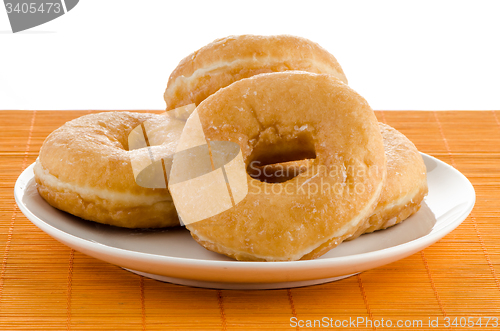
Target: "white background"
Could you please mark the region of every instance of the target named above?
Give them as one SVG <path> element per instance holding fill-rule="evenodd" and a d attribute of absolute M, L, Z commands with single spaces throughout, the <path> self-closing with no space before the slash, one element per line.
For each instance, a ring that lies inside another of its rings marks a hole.
<path fill-rule="evenodd" d="M 217 38 L 238 34 L 294 34 L 316 41 L 334 55 L 342 66 L 352 87 L 365 97 L 374 109 L 393 110 L 487 110 L 500 109 L 500 1 L 344 1 L 225 1 L 82 0 L 74 9 L 56 20 L 20 33 L 12 34 L 5 9 L 0 6 L 0 109 L 164 109 L 163 93 L 170 73 L 182 58 Z"/>

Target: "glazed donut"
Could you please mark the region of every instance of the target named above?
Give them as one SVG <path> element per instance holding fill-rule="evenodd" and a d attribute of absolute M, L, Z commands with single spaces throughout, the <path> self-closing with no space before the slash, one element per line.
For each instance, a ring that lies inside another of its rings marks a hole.
<path fill-rule="evenodd" d="M 382 191 L 386 174 L 386 163 L 382 138 L 375 115 L 365 100 L 341 81 L 331 76 L 295 71 L 259 75 L 238 81 L 210 96 L 198 106 L 197 110 L 207 141 L 229 141 L 239 145 L 247 168 L 255 161 L 270 163 L 282 162 L 291 155 L 296 156 L 315 157 L 316 173 L 302 173 L 287 182 L 273 184 L 262 182 L 247 175 L 248 195 L 234 207 L 210 218 L 186 225 L 194 239 L 207 249 L 241 260 L 284 261 L 315 258 L 325 253 L 355 233 L 364 220 L 372 214 Z M 345 169 L 356 169 L 352 173 Z"/>
<path fill-rule="evenodd" d="M 326 51 L 316 44 L 302 38 L 290 36 L 238 36 L 222 39 L 208 45 L 183 60 L 171 75 L 165 97 L 168 105 L 169 101 L 175 106 L 174 95 L 187 98 L 185 102 L 195 101 L 200 102 L 210 93 L 227 86 L 236 80 L 260 73 L 251 71 L 256 67 L 261 68 L 257 63 L 269 61 L 261 56 L 264 54 L 281 52 L 273 57 L 274 67 L 272 71 L 299 70 L 320 73 L 330 73 L 348 83 L 342 70 L 333 56 L 324 54 Z M 412 143 L 403 135 L 396 130 L 381 124 L 381 129 L 388 160 L 388 181 L 374 215 L 366 220 L 366 226 L 362 226 L 349 240 L 356 238 L 362 233 L 383 229 L 400 222 L 417 211 L 427 191 L 425 168 L 422 158 Z M 309 169 L 314 164 L 311 159 L 259 166 L 250 174 L 253 178 L 272 183 L 284 182 Z M 226 65 L 214 65 L 222 55 L 225 59 Z M 206 88 L 201 82 L 208 82 L 208 88 L 201 94 L 200 89 Z M 178 72 L 187 72 L 186 78 Z M 234 73 L 243 72 L 246 74 L 238 76 Z M 313 51 L 304 52 L 304 48 L 309 48 Z M 194 69 L 186 71 L 187 65 Z M 294 66 L 287 65 L 288 63 L 298 63 Z M 237 52 L 240 47 L 245 52 Z M 261 55 L 258 62 L 254 59 Z M 199 74 L 192 74 L 198 70 Z M 300 48 L 301 52 L 295 50 Z"/>
<path fill-rule="evenodd" d="M 357 231 L 345 240 L 353 240 L 362 234 L 384 229 L 399 223 L 418 211 L 423 200 L 428 191 L 426 176 L 426 167 L 420 154 L 412 142 L 400 132 L 386 124 L 379 123 L 380 129 L 382 135 L 387 162 L 387 178 L 379 201 L 373 213 Z M 281 182 L 292 178 L 298 174 L 308 171 L 313 164 L 312 159 L 265 165 L 260 168 L 255 177 L 268 182 Z"/>
<path fill-rule="evenodd" d="M 347 80 L 339 64 L 331 54 L 316 43 L 304 38 L 287 35 L 265 36 L 247 35 L 231 36 L 216 40 L 184 58 L 170 75 L 164 97 L 168 110 L 192 103 L 198 104 L 221 88 L 229 85 L 238 80 L 259 74 L 292 70 L 298 70 L 333 75 L 347 84 Z"/>
<path fill-rule="evenodd" d="M 428 189 L 426 177 L 426 168 L 421 155 L 413 143 L 404 135 L 395 129 L 383 123 L 379 123 L 384 143 L 384 147 L 387 160 L 387 176 L 380 200 L 374 212 L 349 240 L 355 239 L 364 233 L 369 233 L 378 230 L 385 229 L 399 223 L 418 211 L 425 196 L 427 195 Z"/>
<path fill-rule="evenodd" d="M 142 123 L 148 121 L 150 128 L 150 141 L 157 141 L 157 146 L 150 147 L 153 152 L 164 157 L 172 156 L 185 122 L 177 122 L 165 116 L 160 115 L 123 112 L 107 112 L 87 115 L 68 122 L 48 136 L 42 147 L 34 169 L 38 192 L 52 206 L 87 220 L 128 228 L 153 228 L 179 225 L 179 220 L 170 194 L 166 188 L 145 188 L 136 184 L 131 164 L 131 160 L 149 157 L 147 148 L 128 151 L 128 136 L 131 131 Z"/>

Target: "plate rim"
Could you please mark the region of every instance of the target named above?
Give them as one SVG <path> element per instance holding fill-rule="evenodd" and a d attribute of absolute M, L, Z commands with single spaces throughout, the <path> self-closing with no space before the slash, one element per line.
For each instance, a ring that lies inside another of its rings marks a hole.
<path fill-rule="evenodd" d="M 295 271 L 310 267 L 321 268 L 327 267 L 331 268 L 339 265 L 365 263 L 375 257 L 382 255 L 379 259 L 390 256 L 399 256 L 398 260 L 415 252 L 424 249 L 444 237 L 460 225 L 472 211 L 476 200 L 476 194 L 473 186 L 466 176 L 452 166 L 428 154 L 421 153 L 424 159 L 429 158 L 450 170 L 463 179 L 471 191 L 471 200 L 467 199 L 468 204 L 463 212 L 456 216 L 453 221 L 449 222 L 439 229 L 423 236 L 402 244 L 373 251 L 344 256 L 310 260 L 268 262 L 256 261 L 224 261 L 177 257 L 141 252 L 110 246 L 79 237 L 50 225 L 36 215 L 23 204 L 22 199 L 25 187 L 21 188 L 22 183 L 26 183 L 34 177 L 33 170 L 34 162 L 22 172 L 16 181 L 14 188 L 15 200 L 19 208 L 34 225 L 53 238 L 60 241 L 59 236 L 52 236 L 53 231 L 68 240 L 79 243 L 77 250 L 82 248 L 102 254 L 102 249 L 107 255 L 131 258 L 135 260 L 140 259 L 146 262 L 165 263 L 175 266 L 203 268 L 230 269 L 237 271 L 269 271 L 274 269 L 278 271 Z M 72 246 L 65 242 L 64 242 L 66 246 Z"/>

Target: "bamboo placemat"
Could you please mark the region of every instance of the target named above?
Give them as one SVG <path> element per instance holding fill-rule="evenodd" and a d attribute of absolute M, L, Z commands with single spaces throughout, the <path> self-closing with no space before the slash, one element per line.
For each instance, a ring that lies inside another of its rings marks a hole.
<path fill-rule="evenodd" d="M 292 321 L 323 320 L 343 322 L 348 328 L 361 330 L 386 329 L 380 326 L 390 320 L 394 329 L 398 320 L 415 325 L 405 329 L 460 329 L 460 317 L 471 318 L 476 324 L 482 316 L 481 323 L 469 328 L 476 330 L 495 330 L 493 318 L 486 327 L 487 317 L 500 317 L 500 112 L 489 111 L 473 112 L 458 111 L 438 112 L 398 111 L 376 112 L 379 120 L 396 128 L 409 137 L 421 151 L 434 156 L 455 167 L 469 178 L 475 187 L 477 200 L 474 210 L 460 227 L 432 246 L 403 260 L 333 283 L 289 290 L 245 291 L 199 289 L 158 282 L 132 274 L 120 268 L 76 252 L 54 240 L 28 221 L 16 206 L 13 196 L 14 183 L 24 168 L 34 162 L 45 137 L 59 125 L 90 111 L 0 111 L 0 330 L 205 330 L 298 329 Z M 347 323 L 356 318 L 372 321 L 355 327 Z M 428 321 L 438 319 L 440 328 L 429 328 Z M 456 316 L 455 325 L 445 328 L 446 321 L 452 324 Z"/>

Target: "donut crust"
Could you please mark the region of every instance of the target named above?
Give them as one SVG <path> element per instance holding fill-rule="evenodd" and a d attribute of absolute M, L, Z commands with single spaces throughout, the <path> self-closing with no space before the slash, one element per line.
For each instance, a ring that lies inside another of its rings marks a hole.
<path fill-rule="evenodd" d="M 258 158 L 263 157 L 276 146 L 286 146 L 293 152 L 292 144 L 304 145 L 308 136 L 316 152 L 315 166 L 319 169 L 315 176 L 305 172 L 284 183 L 273 184 L 265 183 L 248 176 L 249 193 L 239 204 L 222 213 L 199 222 L 186 225 L 195 240 L 208 249 L 241 260 L 272 261 L 284 261 L 316 258 L 342 242 L 346 238 L 353 235 L 375 208 L 384 184 L 386 173 L 386 163 L 382 139 L 376 118 L 365 100 L 341 81 L 329 75 L 321 75 L 295 71 L 265 74 L 241 80 L 215 93 L 200 104 L 197 109 L 207 140 L 236 142 L 240 146 L 246 165 Z M 315 194 L 301 193 L 300 188 L 308 189 L 323 182 L 330 186 L 340 185 L 344 188 L 339 195 L 331 191 Z M 365 171 L 363 175 L 351 175 L 344 170 L 332 176 L 331 169 L 347 169 L 351 167 Z M 275 189 L 287 184 L 299 188 L 291 194 L 281 194 Z M 355 183 L 363 184 L 363 193 L 353 192 Z M 367 171 L 372 166 L 378 171 Z"/>
<path fill-rule="evenodd" d="M 38 192 L 49 204 L 59 209 L 84 219 L 100 223 L 129 228 L 153 228 L 180 225 L 168 188 L 145 188 L 136 184 L 131 164 L 131 156 L 139 157 L 147 156 L 147 148 L 128 152 L 128 133 L 147 120 L 155 128 L 156 136 L 151 139 L 162 141 L 161 145 L 151 147 L 157 154 L 166 156 L 173 154 L 176 142 L 183 127 L 168 120 L 166 116 L 151 114 L 123 112 L 107 112 L 84 116 L 68 122 L 48 136 L 42 147 L 34 169 Z"/>
<path fill-rule="evenodd" d="M 418 211 L 424 198 L 428 192 L 428 188 L 426 176 L 426 168 L 421 155 L 413 143 L 404 135 L 395 129 L 383 123 L 379 123 L 384 143 L 384 148 L 387 159 L 387 178 L 378 204 L 374 212 L 349 240 L 353 240 L 362 234 L 384 229 L 397 224 L 401 222 Z"/>
<path fill-rule="evenodd" d="M 344 73 L 334 56 L 316 43 L 304 38 L 288 35 L 263 36 L 253 35 L 240 35 L 218 39 L 184 58 L 170 75 L 164 96 L 167 106 L 167 110 L 193 103 L 199 104 L 206 98 L 221 88 L 241 79 L 264 73 L 280 72 L 291 70 L 299 70 L 314 73 L 322 73 L 329 74 L 347 83 Z"/>

